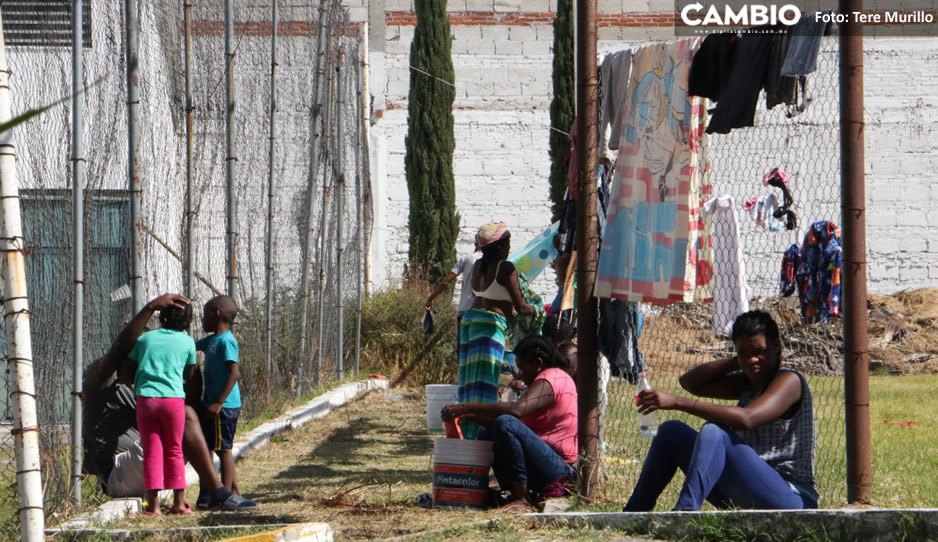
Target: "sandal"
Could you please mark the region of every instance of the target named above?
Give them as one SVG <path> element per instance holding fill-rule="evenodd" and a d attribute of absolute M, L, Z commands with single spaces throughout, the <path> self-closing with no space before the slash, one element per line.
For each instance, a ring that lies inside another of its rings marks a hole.
<path fill-rule="evenodd" d="M 521 514 L 536 513 L 538 512 L 536 508 L 525 500 L 515 500 L 499 508 L 498 510 L 508 514 Z"/>
<path fill-rule="evenodd" d="M 183 508 L 179 509 L 172 507 L 169 509 L 168 514 L 175 515 L 186 515 L 192 513 L 191 507 L 188 503 L 184 503 Z"/>

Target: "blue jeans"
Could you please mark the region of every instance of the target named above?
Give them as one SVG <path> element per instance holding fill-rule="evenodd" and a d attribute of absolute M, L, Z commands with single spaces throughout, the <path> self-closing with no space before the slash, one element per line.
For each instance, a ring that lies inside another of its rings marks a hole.
<path fill-rule="evenodd" d="M 504 490 L 510 489 L 513 483 L 527 484 L 530 490 L 538 491 L 551 482 L 566 478 L 572 478 L 575 474 L 575 469 L 568 463 L 519 419 L 511 415 L 500 415 L 490 429 L 481 429 L 478 440 L 491 440 L 493 444 L 493 470 L 500 487 Z"/>
<path fill-rule="evenodd" d="M 651 445 L 638 481 L 623 511 L 648 511 L 654 508 L 658 497 L 669 483 L 679 467 L 685 474 L 685 481 L 674 510 L 700 510 L 705 499 L 718 508 L 734 507 L 746 509 L 791 509 L 816 508 L 817 504 L 795 493 L 787 481 L 749 446 L 742 443 L 736 434 L 712 423 L 704 424 L 699 433 L 682 422 L 671 420 L 660 425 Z"/>

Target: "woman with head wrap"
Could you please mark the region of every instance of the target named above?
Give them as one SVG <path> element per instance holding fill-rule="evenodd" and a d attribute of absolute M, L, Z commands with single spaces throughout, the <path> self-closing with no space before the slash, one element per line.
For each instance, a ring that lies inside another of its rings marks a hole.
<path fill-rule="evenodd" d="M 510 232 L 503 222 L 483 224 L 476 237 L 476 244 L 483 256 L 472 266 L 471 285 L 475 298 L 472 308 L 466 311 L 461 322 L 458 379 L 458 403 L 495 403 L 498 399 L 498 381 L 504 352 L 506 332 L 509 319 L 513 319 L 515 310 L 521 314 L 532 314 L 535 310 L 524 301 L 514 265 L 506 260 L 510 250 Z M 464 438 L 475 439 L 479 427 L 475 423 L 467 422 L 461 425 Z"/>

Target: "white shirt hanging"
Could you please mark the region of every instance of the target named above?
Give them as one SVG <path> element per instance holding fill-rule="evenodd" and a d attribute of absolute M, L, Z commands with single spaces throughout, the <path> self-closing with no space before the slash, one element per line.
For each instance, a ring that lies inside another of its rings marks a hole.
<path fill-rule="evenodd" d="M 738 223 L 734 200 L 731 196 L 721 196 L 707 201 L 702 207 L 702 214 L 712 220 L 712 228 L 714 271 L 713 318 L 712 332 L 714 336 L 727 335 L 731 332 L 733 323 L 737 316 L 749 310 L 746 279 L 739 240 Z"/>

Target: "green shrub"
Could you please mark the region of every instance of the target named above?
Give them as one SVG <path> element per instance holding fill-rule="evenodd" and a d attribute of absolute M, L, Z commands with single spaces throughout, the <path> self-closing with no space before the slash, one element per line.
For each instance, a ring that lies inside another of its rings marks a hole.
<path fill-rule="evenodd" d="M 456 333 L 456 307 L 452 302 L 450 294 L 445 292 L 435 300 L 433 309 L 437 311 L 434 334 L 428 337 L 423 330 L 424 304 L 433 285 L 423 276 L 411 274 L 402 287 L 376 293 L 363 300 L 361 329 L 362 337 L 361 363 L 371 371 L 383 374 L 391 379 L 392 384 L 421 385 L 436 383 L 455 383 L 458 365 Z"/>

